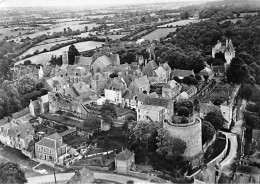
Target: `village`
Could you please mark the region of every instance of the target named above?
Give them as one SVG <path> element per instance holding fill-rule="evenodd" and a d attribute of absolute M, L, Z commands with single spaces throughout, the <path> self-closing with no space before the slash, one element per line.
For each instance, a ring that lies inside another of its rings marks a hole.
<path fill-rule="evenodd" d="M 120 64 L 119 55 L 111 53 L 107 39 L 105 45 L 100 49 L 96 49 L 92 57 L 76 56 L 73 65 L 69 65 L 68 52 L 64 52 L 62 56 L 62 65 L 54 67 L 47 63 L 37 69 L 32 65 L 17 65 L 13 71 L 17 74 L 27 74 L 27 76 L 35 76 L 44 81 L 44 87 L 48 89 L 48 93 L 29 103 L 26 116 L 17 119 L 13 119 L 8 123 L 0 127 L 0 139 L 3 144 L 19 150 L 31 159 L 49 166 L 58 166 L 62 168 L 71 168 L 75 169 L 84 168 L 103 171 L 113 171 L 128 175 L 139 176 L 138 171 L 142 174 L 147 171 L 145 164 L 135 162 L 135 152 L 130 151 L 124 136 L 123 127 L 129 120 L 133 121 L 159 124 L 170 132 L 170 136 L 179 138 L 185 142 L 187 146 L 184 153 L 185 157 L 190 159 L 192 167 L 189 175 L 201 176 L 196 174 L 201 165 L 203 155 L 214 142 L 224 138 L 227 143 L 228 136 L 223 132 L 214 135 L 214 141 L 210 140 L 202 142 L 202 120 L 208 113 L 220 110 L 224 120 L 224 131 L 229 131 L 236 121 L 236 108 L 235 104 L 240 85 L 225 83 L 225 70 L 235 56 L 235 51 L 231 40 L 227 40 L 223 46 L 220 41 L 212 50 L 212 57 L 222 49 L 224 53 L 226 61 L 223 67 L 205 64 L 205 68 L 195 75 L 193 70 L 171 69 L 167 62 L 156 64 L 153 59 L 155 43 L 147 45 L 146 50 L 150 55 L 148 61 L 141 56 L 136 56 L 136 61 L 129 64 Z M 210 157 L 217 166 L 222 160 L 214 161 L 219 155 L 225 157 L 227 153 L 225 142 L 223 148 L 217 155 Z M 187 115 L 182 111 L 178 109 L 176 105 L 184 105 L 191 102 L 191 108 Z M 214 95 L 220 94 L 218 90 L 221 90 L 221 97 L 225 97 L 223 102 L 216 104 Z M 186 84 L 175 81 L 188 79 L 195 80 L 196 84 L 191 81 Z M 147 170 L 151 173 L 158 174 L 153 170 Z M 210 183 L 216 180 L 210 179 Z M 185 115 L 187 119 L 183 121 Z M 225 155 L 221 155 L 224 150 Z"/>

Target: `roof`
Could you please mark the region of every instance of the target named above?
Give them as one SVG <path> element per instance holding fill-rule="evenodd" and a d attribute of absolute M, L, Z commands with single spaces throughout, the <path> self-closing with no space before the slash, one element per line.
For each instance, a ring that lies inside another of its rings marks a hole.
<path fill-rule="evenodd" d="M 195 86 L 191 86 L 189 90 L 188 90 L 185 92 L 189 95 L 198 93 L 197 92 L 197 88 Z"/>
<path fill-rule="evenodd" d="M 74 64 L 78 64 L 82 66 L 90 66 L 92 63 L 92 57 L 86 57 L 80 56 L 76 56 L 75 59 Z"/>
<path fill-rule="evenodd" d="M 75 90 L 75 89 L 71 87 L 68 87 L 64 89 L 65 95 L 68 95 L 72 97 L 73 98 L 80 96 L 79 95 Z"/>
<path fill-rule="evenodd" d="M 252 138 L 255 139 L 260 140 L 260 129 L 253 129 L 252 134 Z"/>
<path fill-rule="evenodd" d="M 171 69 L 168 63 L 169 62 L 166 62 L 162 64 L 162 65 L 166 71 L 171 71 Z"/>
<path fill-rule="evenodd" d="M 178 97 L 180 99 L 188 99 L 189 97 L 189 96 L 186 92 L 182 92 Z"/>
<path fill-rule="evenodd" d="M 157 68 L 159 69 L 154 70 L 157 76 L 159 77 L 163 75 L 163 73 L 166 73 L 166 69 L 165 71 L 164 67 L 160 66 L 160 67 Z"/>
<path fill-rule="evenodd" d="M 62 138 L 57 132 L 53 134 L 44 138 L 35 144 L 43 146 L 53 149 L 57 149 L 62 146 L 66 144 L 61 143 L 63 142 L 59 140 L 62 140 Z"/>
<path fill-rule="evenodd" d="M 147 77 L 148 76 L 141 76 L 143 77 L 136 78 L 134 79 L 135 85 L 139 88 L 146 87 L 144 86 L 150 85 L 149 81 Z"/>
<path fill-rule="evenodd" d="M 110 54 L 110 58 L 112 62 L 113 65 L 118 65 L 116 64 L 120 62 L 117 61 L 121 59 L 119 59 L 119 54 Z"/>
<path fill-rule="evenodd" d="M 182 77 L 186 77 L 191 75 L 195 75 L 193 71 L 194 70 L 185 70 L 176 69 L 172 70 L 171 74 L 172 72 L 172 76 Z"/>
<path fill-rule="evenodd" d="M 154 62 L 156 61 L 151 60 L 153 61 L 150 61 L 144 66 L 142 70 L 143 74 L 148 75 L 150 75 L 154 70 L 158 68 L 158 65 Z"/>
<path fill-rule="evenodd" d="M 205 76 L 209 76 L 213 74 L 213 72 L 210 68 L 206 67 L 198 73 L 200 74 L 198 75 Z"/>
<path fill-rule="evenodd" d="M 129 75 L 122 75 L 121 78 L 123 79 L 127 86 L 129 86 L 131 84 L 132 80 L 131 76 Z"/>
<path fill-rule="evenodd" d="M 105 55 L 104 55 L 100 57 L 94 61 L 92 65 L 94 68 L 98 68 L 99 67 L 101 69 L 106 67 L 112 64 L 112 62 L 110 58 L 109 58 Z"/>
<path fill-rule="evenodd" d="M 146 97 L 143 104 L 146 105 L 159 106 L 167 108 L 171 101 L 172 101 L 171 99 L 161 98 L 148 97 L 150 96 Z"/>
<path fill-rule="evenodd" d="M 83 82 L 81 82 L 73 84 L 73 88 L 74 88 L 78 95 L 82 95 L 80 94 L 84 93 L 88 92 L 90 88 L 89 89 L 89 85 Z"/>
<path fill-rule="evenodd" d="M 256 167 L 243 165 L 239 165 L 237 168 L 237 171 L 236 172 L 247 174 L 251 175 L 249 174 L 255 175 L 255 174 L 259 175 L 260 173 L 260 169 Z"/>
<path fill-rule="evenodd" d="M 125 150 L 119 153 L 115 158 L 115 159 L 120 160 L 125 160 L 125 161 L 132 157 L 134 154 L 135 153 L 133 153 L 127 149 L 125 149 Z"/>
<path fill-rule="evenodd" d="M 7 133 L 7 136 L 15 137 L 16 136 L 19 134 L 19 138 L 21 139 L 25 139 L 27 135 L 27 131 L 29 131 L 30 134 L 34 134 L 34 129 L 31 124 L 27 123 L 23 123 L 25 124 L 21 124 L 17 126 L 13 127 L 10 128 Z"/>
<path fill-rule="evenodd" d="M 43 77 L 48 77 L 50 74 L 52 70 L 52 67 L 50 66 L 44 66 L 46 67 L 41 67 L 41 68 L 43 72 Z"/>

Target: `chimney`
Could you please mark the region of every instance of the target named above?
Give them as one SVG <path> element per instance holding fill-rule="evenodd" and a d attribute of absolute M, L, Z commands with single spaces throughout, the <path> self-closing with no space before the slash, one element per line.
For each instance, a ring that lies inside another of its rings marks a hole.
<path fill-rule="evenodd" d="M 230 40 L 226 39 L 226 49 L 228 47 L 229 41 Z"/>

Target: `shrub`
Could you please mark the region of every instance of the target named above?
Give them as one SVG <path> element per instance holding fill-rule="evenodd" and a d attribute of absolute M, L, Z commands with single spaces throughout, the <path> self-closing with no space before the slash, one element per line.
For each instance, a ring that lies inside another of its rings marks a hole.
<path fill-rule="evenodd" d="M 178 116 L 183 116 L 188 117 L 190 113 L 188 108 L 187 107 L 183 107 L 183 106 L 179 108 L 177 112 L 178 114 Z"/>

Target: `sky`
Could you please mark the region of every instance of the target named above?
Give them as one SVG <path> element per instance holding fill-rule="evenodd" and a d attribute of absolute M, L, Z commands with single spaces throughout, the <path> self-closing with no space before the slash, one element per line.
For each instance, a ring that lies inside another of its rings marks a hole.
<path fill-rule="evenodd" d="M 88 6 L 111 5 L 134 4 L 143 3 L 146 3 L 166 2 L 195 1 L 203 1 L 201 0 L 0 0 L 0 7 L 23 7 L 52 6 Z"/>

